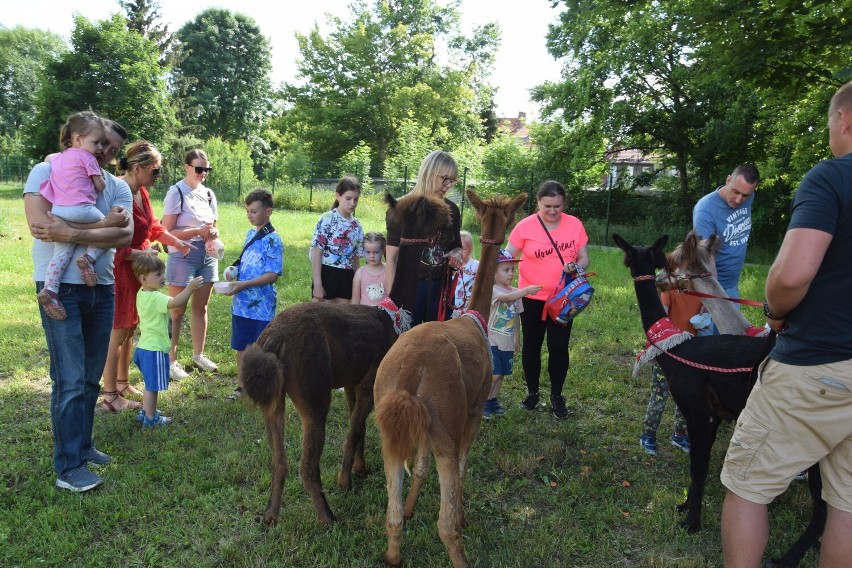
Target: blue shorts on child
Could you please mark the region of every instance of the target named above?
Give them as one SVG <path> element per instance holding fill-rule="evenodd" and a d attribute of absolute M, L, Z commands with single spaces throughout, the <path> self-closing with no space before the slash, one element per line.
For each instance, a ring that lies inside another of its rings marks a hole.
<path fill-rule="evenodd" d="M 159 351 L 153 351 L 137 348 L 134 350 L 133 361 L 142 373 L 145 385 L 145 390 L 152 392 L 167 390 L 169 385 L 169 367 L 170 365 L 168 353 Z"/>
<path fill-rule="evenodd" d="M 237 351 L 244 351 L 248 345 L 256 341 L 262 332 L 270 322 L 269 321 L 252 319 L 232 314 L 232 327 L 231 348 Z"/>
<path fill-rule="evenodd" d="M 511 375 L 513 368 L 513 359 L 514 353 L 511 351 L 503 351 L 492 345 L 491 347 L 493 366 L 493 375 L 506 376 Z"/>

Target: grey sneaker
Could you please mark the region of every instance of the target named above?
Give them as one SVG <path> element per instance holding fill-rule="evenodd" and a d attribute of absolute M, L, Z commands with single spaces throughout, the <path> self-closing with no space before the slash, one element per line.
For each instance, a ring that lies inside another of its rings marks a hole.
<path fill-rule="evenodd" d="M 179 362 L 176 361 L 170 364 L 169 372 L 170 380 L 176 381 L 185 379 L 189 377 L 189 374 L 185 371 L 183 367 Z"/>
<path fill-rule="evenodd" d="M 82 459 L 92 465 L 104 465 L 109 464 L 111 460 L 110 456 L 98 450 L 93 446 L 82 454 Z"/>
<path fill-rule="evenodd" d="M 93 489 L 103 483 L 103 479 L 99 476 L 93 473 L 84 465 L 83 465 L 61 476 L 58 476 L 55 483 L 57 487 L 75 492 L 85 492 Z"/>
<path fill-rule="evenodd" d="M 192 360 L 193 364 L 197 367 L 204 371 L 213 372 L 218 370 L 217 365 L 212 362 L 205 354 L 201 354 L 199 355 L 193 355 Z"/>

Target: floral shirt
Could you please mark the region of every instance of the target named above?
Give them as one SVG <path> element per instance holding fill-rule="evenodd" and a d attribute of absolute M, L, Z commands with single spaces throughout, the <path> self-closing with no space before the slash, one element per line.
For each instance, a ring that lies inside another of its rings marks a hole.
<path fill-rule="evenodd" d="M 238 268 L 239 272 L 238 281 L 247 281 L 266 273 L 274 273 L 281 275 L 283 271 L 283 244 L 278 232 L 272 232 L 254 242 L 245 250 Z M 237 316 L 262 321 L 271 321 L 275 317 L 277 298 L 275 284 L 271 283 L 258 286 L 253 286 L 246 289 L 233 296 L 232 307 L 232 313 Z M 258 228 L 253 228 L 248 231 L 245 242 L 249 242 L 257 232 Z"/>
<path fill-rule="evenodd" d="M 344 218 L 337 210 L 337 208 L 323 214 L 318 221 L 310 247 L 322 250 L 322 264 L 336 268 L 355 270 L 355 257 L 365 257 L 363 247 L 364 233 L 361 223 L 354 216 L 350 219 Z"/>

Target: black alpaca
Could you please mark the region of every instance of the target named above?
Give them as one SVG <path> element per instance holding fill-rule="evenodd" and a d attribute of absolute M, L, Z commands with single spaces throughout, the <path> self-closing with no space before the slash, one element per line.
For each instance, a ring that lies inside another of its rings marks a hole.
<path fill-rule="evenodd" d="M 685 417 L 691 441 L 690 468 L 691 481 L 686 501 L 677 508 L 688 513 L 682 524 L 691 534 L 701 529 L 701 506 L 709 465 L 711 448 L 716 437 L 720 421 L 735 419 L 744 407 L 756 377 L 755 367 L 766 357 L 774 344 L 774 335 L 765 338 L 730 335 L 719 335 L 693 338 L 669 349 L 655 358 L 667 378 L 671 395 Z M 612 239 L 625 253 L 625 264 L 632 274 L 644 331 L 666 315 L 654 283 L 655 270 L 665 268 L 665 256 L 663 248 L 667 241 L 667 235 L 662 237 L 650 247 L 633 247 L 616 234 Z M 810 546 L 815 544 L 825 520 L 825 503 L 819 505 L 815 500 L 814 515 L 808 528 L 784 558 L 770 566 L 795 566 Z M 725 368 L 747 368 L 752 370 L 733 373 L 697 368 L 677 360 L 668 354 L 708 367 Z M 817 483 L 819 479 L 818 467 L 813 467 L 816 472 Z"/>

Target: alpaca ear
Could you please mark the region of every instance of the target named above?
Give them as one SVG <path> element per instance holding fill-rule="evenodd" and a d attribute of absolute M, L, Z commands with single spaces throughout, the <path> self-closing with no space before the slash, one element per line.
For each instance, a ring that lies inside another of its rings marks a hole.
<path fill-rule="evenodd" d="M 513 198 L 510 205 L 509 210 L 509 217 L 510 221 L 514 219 L 517 212 L 523 207 L 526 202 L 528 197 L 527 193 L 521 193 Z"/>
<path fill-rule="evenodd" d="M 481 211 L 484 207 L 484 203 L 479 197 L 472 189 L 469 188 L 465 190 L 466 197 L 467 195 L 468 200 L 474 207 L 477 211 Z"/>
<path fill-rule="evenodd" d="M 625 241 L 620 235 L 615 233 L 611 236 L 616 245 L 624 251 L 625 253 L 630 254 L 634 250 L 632 246 Z"/>

